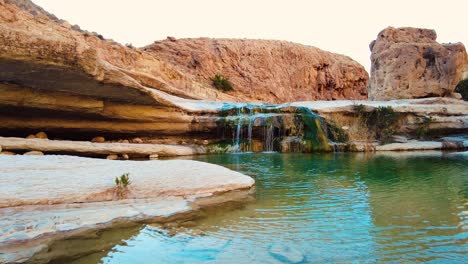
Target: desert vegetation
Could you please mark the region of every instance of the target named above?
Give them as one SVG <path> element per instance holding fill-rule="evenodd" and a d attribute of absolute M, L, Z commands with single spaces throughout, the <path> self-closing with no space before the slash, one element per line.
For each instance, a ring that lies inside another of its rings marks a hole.
<path fill-rule="evenodd" d="M 211 79 L 213 83 L 213 85 L 216 89 L 225 91 L 229 91 L 233 90 L 232 83 L 230 82 L 228 77 L 223 76 L 223 75 L 218 73 Z"/>
<path fill-rule="evenodd" d="M 121 177 L 116 177 L 115 180 L 116 189 L 117 195 L 119 199 L 122 199 L 126 197 L 128 189 L 128 187 L 131 183 L 130 179 L 129 178 L 129 173 L 125 173 L 120 176 Z"/>
<path fill-rule="evenodd" d="M 457 86 L 456 87 L 455 91 L 461 94 L 463 100 L 468 101 L 468 78 L 459 82 Z"/>

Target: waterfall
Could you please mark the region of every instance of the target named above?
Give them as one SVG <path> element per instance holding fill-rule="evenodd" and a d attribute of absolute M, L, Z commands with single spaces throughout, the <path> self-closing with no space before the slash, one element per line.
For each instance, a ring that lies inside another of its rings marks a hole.
<path fill-rule="evenodd" d="M 305 152 L 322 151 L 333 151 L 334 147 L 328 131 L 330 126 L 325 119 L 315 113 L 310 109 L 302 107 L 254 104 L 227 104 L 222 116 L 218 125 L 224 127 L 222 131 L 231 134 L 232 139 L 231 146 L 231 151 L 236 152 L 254 152 L 263 151 L 267 152 L 280 151 L 288 152 L 295 151 Z M 220 137 L 225 139 L 225 133 Z"/>

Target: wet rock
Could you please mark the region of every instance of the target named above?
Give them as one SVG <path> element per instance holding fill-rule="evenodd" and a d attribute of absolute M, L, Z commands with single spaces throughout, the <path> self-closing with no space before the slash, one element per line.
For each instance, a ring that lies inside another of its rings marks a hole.
<path fill-rule="evenodd" d="M 275 258 L 276 259 L 284 263 L 301 263 L 305 261 L 305 257 L 304 254 L 300 251 L 288 245 L 283 245 L 278 243 L 273 245 L 269 248 L 269 254 Z"/>
<path fill-rule="evenodd" d="M 152 160 L 156 160 L 160 157 L 159 156 L 158 154 L 151 154 L 150 156 L 149 154 L 149 159 Z"/>
<path fill-rule="evenodd" d="M 123 160 L 129 160 L 129 155 L 127 154 L 122 154 L 121 157 Z"/>
<path fill-rule="evenodd" d="M 48 137 L 46 133 L 41 131 L 42 132 L 38 132 L 35 136 L 36 138 L 43 139 L 48 139 Z"/>
<path fill-rule="evenodd" d="M 91 139 L 91 142 L 96 143 L 104 143 L 106 141 L 104 137 L 100 136 L 96 137 L 95 137 Z"/>
<path fill-rule="evenodd" d="M 111 154 L 107 156 L 106 159 L 109 160 L 117 160 L 118 159 L 118 155 L 116 154 Z"/>

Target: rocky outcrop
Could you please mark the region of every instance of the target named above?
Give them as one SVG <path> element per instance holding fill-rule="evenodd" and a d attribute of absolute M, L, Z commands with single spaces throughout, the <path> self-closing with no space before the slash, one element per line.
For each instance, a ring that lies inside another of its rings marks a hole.
<path fill-rule="evenodd" d="M 48 153 L 67 153 L 76 155 L 97 156 L 115 155 L 115 159 L 119 158 L 116 154 L 124 155 L 123 154 L 131 155 L 134 158 L 147 158 L 152 155 L 167 156 L 181 156 L 201 154 L 206 153 L 205 147 L 200 146 L 190 145 L 144 144 L 120 143 L 98 143 L 82 141 L 51 140 L 35 139 L 28 139 L 9 137 L 0 137 L 0 144 L 4 150 L 19 151 L 40 151 Z"/>
<path fill-rule="evenodd" d="M 360 151 L 387 150 L 386 147 L 378 148 L 370 145 L 366 147 L 366 143 L 375 142 L 375 138 L 371 135 L 375 132 L 366 130 L 359 118 L 359 114 L 356 113 L 356 106 L 363 105 L 364 111 L 368 112 L 378 108 L 389 107 L 396 113 L 398 119 L 393 132 L 397 135 L 406 135 L 414 139 L 423 136 L 420 134 L 431 135 L 435 138 L 439 136 L 450 134 L 465 133 L 468 131 L 468 102 L 461 100 L 450 98 L 422 98 L 420 99 L 414 99 L 383 101 L 354 101 L 346 100 L 329 102 L 325 101 L 305 102 L 300 102 L 289 104 L 292 106 L 310 108 L 346 131 L 349 136 L 349 145 L 353 145 L 353 140 L 364 141 L 364 145 L 360 143 L 358 149 L 350 146 L 349 150 L 356 151 Z M 468 147 L 464 145 L 456 143 L 453 145 L 438 142 L 428 148 L 443 149 L 462 149 Z M 395 148 L 392 150 L 415 150 L 419 148 L 426 149 L 425 144 L 415 144 L 413 140 L 407 144 L 395 145 L 403 148 Z M 444 140 L 448 142 L 457 142 L 461 140 Z"/>
<path fill-rule="evenodd" d="M 282 42 L 264 41 L 229 41 L 223 56 L 199 59 L 206 67 L 221 63 L 220 58 L 225 60 L 226 69 L 233 67 L 235 61 L 238 72 L 245 72 L 247 79 L 230 76 L 238 87 L 231 94 L 216 90 L 207 79 L 173 60 L 164 52 L 155 52 L 154 48 L 138 49 L 121 45 L 98 34 L 84 31 L 46 12 L 28 0 L 14 1 L 0 1 L 0 131 L 2 135 L 25 137 L 43 130 L 53 139 L 71 139 L 88 140 L 96 136 L 104 136 L 110 140 L 118 138 L 122 135 L 165 137 L 193 135 L 203 140 L 212 137 L 216 130 L 216 114 L 224 105 L 213 101 L 231 102 L 240 100 L 277 102 L 298 99 L 330 98 L 364 98 L 367 75 L 361 66 L 347 57 L 326 52 L 310 47 Z M 242 62 L 236 60 L 241 54 L 227 50 L 241 48 L 260 58 L 243 56 Z M 261 61 L 268 65 L 286 63 L 269 69 L 256 64 Z M 243 86 L 248 78 L 255 86 Z M 203 102 L 198 99 L 208 99 L 212 102 Z M 291 90 L 283 90 L 287 86 L 292 86 Z M 261 85 L 262 78 L 268 81 Z M 239 66 L 247 66 L 243 71 Z M 253 46 L 247 50 L 247 44 Z M 264 49 L 272 54 L 265 54 Z M 219 69 L 214 67 L 213 72 Z"/>
<path fill-rule="evenodd" d="M 187 160 L 157 161 L 113 161 L 63 156 L 0 156 L 2 162 L 0 184 L 0 258 L 1 263 L 25 262 L 36 252 L 46 249 L 52 239 L 62 238 L 86 231 L 109 227 L 116 222 L 120 224 L 128 224 L 133 221 L 163 221 L 174 215 L 191 212 L 199 207 L 210 206 L 229 201 L 248 198 L 248 189 L 255 183 L 252 178 L 217 165 Z M 125 191 L 125 197 L 119 197 L 114 179 L 124 173 L 129 173 L 131 183 Z M 229 192 L 224 196 L 214 195 Z M 199 200 L 208 198 L 210 202 Z M 41 263 L 48 261 L 37 261 Z"/>
<path fill-rule="evenodd" d="M 435 30 L 412 28 L 397 28 L 389 27 L 380 32 L 376 40 L 372 41 L 370 45 L 371 54 L 371 76 L 368 87 L 370 100 L 381 100 L 404 99 L 444 96 L 450 96 L 453 92 L 462 75 L 464 65 L 467 58 L 465 47 L 462 43 L 448 44 L 439 44 L 436 40 L 437 36 Z"/>
<path fill-rule="evenodd" d="M 199 82 L 208 86 L 212 84 L 212 78 L 218 73 L 228 77 L 233 85 L 234 89 L 230 94 L 246 102 L 251 101 L 257 101 L 273 103 L 282 103 L 294 101 L 318 100 L 367 99 L 367 92 L 366 87 L 368 76 L 365 70 L 360 64 L 348 57 L 324 51 L 317 48 L 284 41 L 238 39 L 211 39 L 207 38 L 189 39 L 181 39 L 169 38 L 142 48 L 157 58 L 170 64 L 175 68 L 194 76 Z"/>

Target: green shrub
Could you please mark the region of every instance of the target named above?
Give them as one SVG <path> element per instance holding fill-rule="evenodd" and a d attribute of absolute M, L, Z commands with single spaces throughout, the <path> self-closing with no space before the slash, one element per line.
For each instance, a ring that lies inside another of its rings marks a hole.
<path fill-rule="evenodd" d="M 455 91 L 461 94 L 463 99 L 463 100 L 468 101 L 468 78 L 459 82 L 457 86 L 456 87 Z"/>
<path fill-rule="evenodd" d="M 125 198 L 128 186 L 132 183 L 131 182 L 129 178 L 129 173 L 125 173 L 121 175 L 120 178 L 118 177 L 115 178 L 115 183 L 117 190 L 118 197 L 121 199 Z"/>
<path fill-rule="evenodd" d="M 433 121 L 432 117 L 429 117 L 425 116 L 419 120 L 420 122 L 417 127 L 416 130 L 416 134 L 419 139 L 423 139 L 427 138 L 429 129 L 430 126 Z"/>
<path fill-rule="evenodd" d="M 216 74 L 211 80 L 212 80 L 214 87 L 218 89 L 218 90 L 229 91 L 233 90 L 232 84 L 231 83 L 228 78 L 220 74 Z"/>
<path fill-rule="evenodd" d="M 393 135 L 395 131 L 395 126 L 399 118 L 399 114 L 394 111 L 392 107 L 389 106 L 385 107 L 381 106 L 374 109 L 370 111 L 366 111 L 366 107 L 363 105 L 355 105 L 354 110 L 358 116 L 361 123 L 367 127 L 371 131 L 375 132 L 376 139 L 380 140 L 384 144 L 390 142 Z"/>

